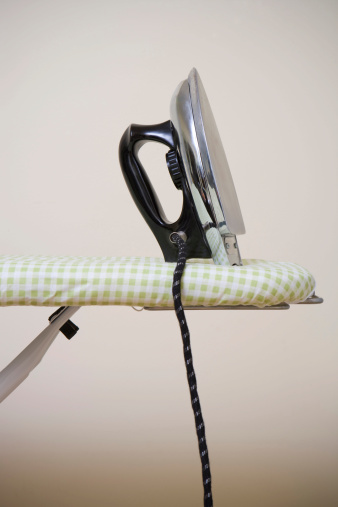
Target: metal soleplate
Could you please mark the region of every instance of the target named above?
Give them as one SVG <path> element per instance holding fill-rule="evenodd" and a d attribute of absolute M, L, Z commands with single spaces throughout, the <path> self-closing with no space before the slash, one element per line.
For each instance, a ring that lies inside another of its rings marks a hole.
<path fill-rule="evenodd" d="M 245 234 L 245 228 L 236 192 L 222 143 L 209 102 L 199 75 L 196 69 L 192 69 L 188 78 L 180 83 L 175 91 L 171 101 L 170 111 L 171 121 L 176 134 L 177 148 L 181 161 L 183 171 L 191 194 L 192 204 L 196 212 L 201 225 L 206 234 L 206 240 L 209 245 L 215 264 L 227 265 L 242 264 L 237 241 L 236 234 Z M 212 228 L 214 233 L 208 233 Z"/>
<path fill-rule="evenodd" d="M 222 142 L 209 101 L 200 77 L 196 69 L 194 67 L 189 74 L 188 81 L 195 128 L 202 164 L 201 178 L 209 194 L 210 201 L 219 225 L 224 222 L 228 233 L 237 234 L 245 234 L 245 228 L 235 188 L 229 166 L 225 153 Z"/>

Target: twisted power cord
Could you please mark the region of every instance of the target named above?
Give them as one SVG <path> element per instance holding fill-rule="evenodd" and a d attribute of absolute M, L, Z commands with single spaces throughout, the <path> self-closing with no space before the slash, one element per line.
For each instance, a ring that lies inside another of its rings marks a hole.
<path fill-rule="evenodd" d="M 190 393 L 192 409 L 194 414 L 196 431 L 198 440 L 199 451 L 202 467 L 202 473 L 204 492 L 204 507 L 212 507 L 213 503 L 211 487 L 211 477 L 208 448 L 206 440 L 205 429 L 199 397 L 197 389 L 197 381 L 194 368 L 190 340 L 190 335 L 181 299 L 181 281 L 186 261 L 186 247 L 184 239 L 177 233 L 173 233 L 170 238 L 172 242 L 176 244 L 178 248 L 178 258 L 173 277 L 172 291 L 173 295 L 175 312 L 180 326 L 183 344 L 184 357 Z"/>

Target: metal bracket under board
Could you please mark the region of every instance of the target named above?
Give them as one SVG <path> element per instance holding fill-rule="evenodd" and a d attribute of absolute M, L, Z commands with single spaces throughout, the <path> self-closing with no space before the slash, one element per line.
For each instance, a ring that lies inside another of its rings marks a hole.
<path fill-rule="evenodd" d="M 230 305 L 208 306 L 184 306 L 184 310 L 287 310 L 290 308 L 290 304 L 283 302 L 278 304 L 269 306 L 261 307 L 250 305 Z M 296 304 L 319 304 L 323 303 L 323 298 L 317 296 L 314 294 L 304 301 Z M 156 306 L 152 307 L 144 307 L 144 310 L 151 311 L 157 311 L 174 310 L 174 307 L 163 307 Z"/>

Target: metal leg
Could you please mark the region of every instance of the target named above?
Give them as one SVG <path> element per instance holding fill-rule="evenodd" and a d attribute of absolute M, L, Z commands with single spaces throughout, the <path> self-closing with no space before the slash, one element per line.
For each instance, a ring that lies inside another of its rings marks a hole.
<path fill-rule="evenodd" d="M 78 311 L 80 307 L 62 307 L 51 316 L 51 322 L 15 359 L 0 372 L 0 403 L 23 382 L 29 374 L 40 362 L 62 328 L 67 332 L 69 331 L 69 326 L 73 325 L 77 328 L 69 319 Z"/>

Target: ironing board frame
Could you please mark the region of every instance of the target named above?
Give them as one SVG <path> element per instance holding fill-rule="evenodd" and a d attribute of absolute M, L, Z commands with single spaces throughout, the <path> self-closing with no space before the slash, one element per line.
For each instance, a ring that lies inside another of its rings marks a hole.
<path fill-rule="evenodd" d="M 252 305 L 231 305 L 209 306 L 185 306 L 184 309 L 187 310 L 286 310 L 290 309 L 290 304 L 282 302 L 276 305 L 272 305 L 263 307 L 259 307 Z M 317 296 L 314 294 L 308 297 L 305 301 L 292 304 L 319 304 L 323 303 L 323 298 Z M 144 310 L 151 311 L 174 310 L 174 307 L 144 307 Z"/>

